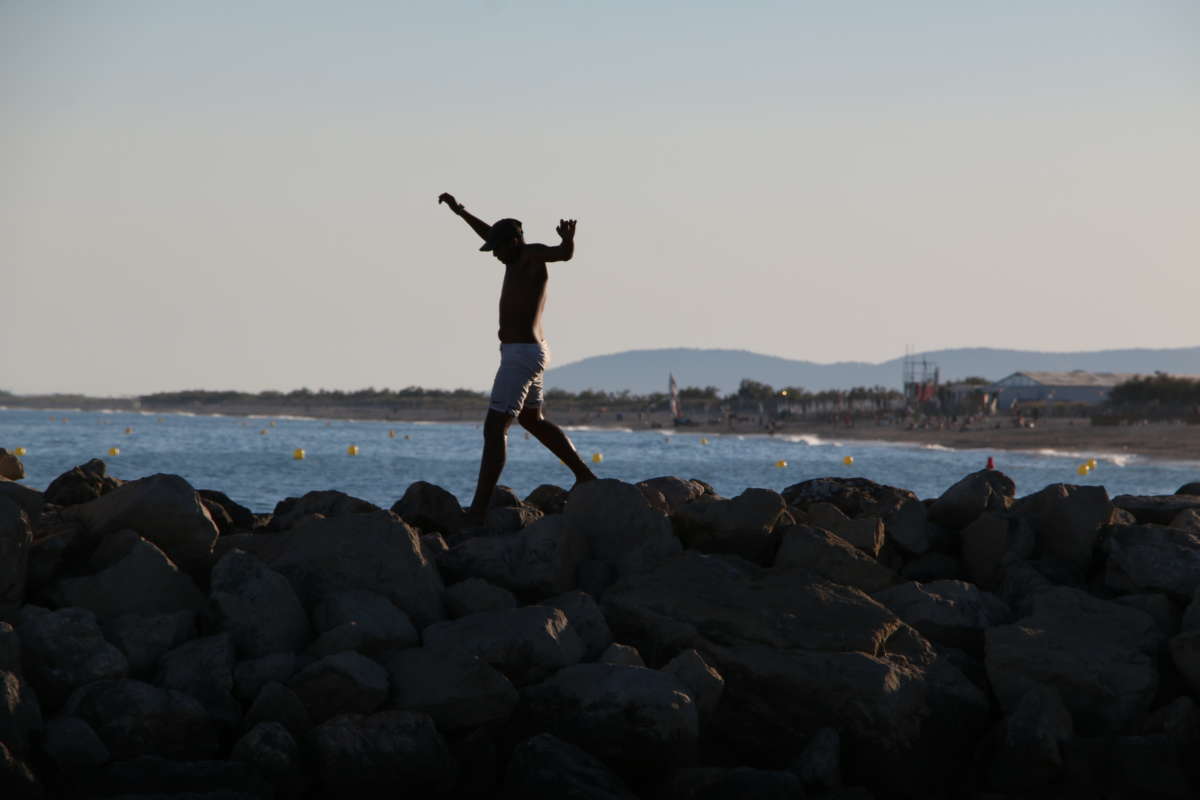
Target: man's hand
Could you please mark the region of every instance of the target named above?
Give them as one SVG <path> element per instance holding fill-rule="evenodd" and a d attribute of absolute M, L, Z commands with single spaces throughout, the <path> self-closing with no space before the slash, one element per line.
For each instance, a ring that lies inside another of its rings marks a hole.
<path fill-rule="evenodd" d="M 450 193 L 446 193 L 444 192 L 438 196 L 438 204 L 446 203 L 453 212 L 458 213 L 462 210 L 462 207 Z"/>
<path fill-rule="evenodd" d="M 572 242 L 575 234 L 576 224 L 576 220 L 560 220 L 559 226 L 558 224 L 556 231 L 564 242 Z"/>

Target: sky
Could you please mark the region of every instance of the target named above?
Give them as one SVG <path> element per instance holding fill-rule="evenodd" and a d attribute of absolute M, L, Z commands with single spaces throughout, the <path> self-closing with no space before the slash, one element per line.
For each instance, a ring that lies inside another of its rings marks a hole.
<path fill-rule="evenodd" d="M 496 306 L 503 269 L 436 197 L 449 191 L 482 219 L 520 218 L 528 240 L 555 243 L 559 218 L 578 218 L 575 259 L 552 265 L 545 328 L 557 365 L 621 350 L 679 346 L 733 348 L 811 361 L 884 361 L 914 350 L 980 346 L 1056 351 L 1200 345 L 1200 46 L 1200 5 L 1193 0 L 774 2 L 241 2 L 0 0 L 0 390 L 120 395 L 188 389 L 488 388 L 497 365 Z"/>

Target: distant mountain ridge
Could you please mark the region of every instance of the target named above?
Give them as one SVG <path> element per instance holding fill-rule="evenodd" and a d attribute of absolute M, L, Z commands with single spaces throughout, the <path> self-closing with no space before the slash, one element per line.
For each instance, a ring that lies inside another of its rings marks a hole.
<path fill-rule="evenodd" d="M 826 364 L 767 355 L 744 350 L 675 348 L 628 351 L 586 358 L 547 371 L 546 386 L 575 392 L 587 389 L 618 391 L 626 389 L 638 394 L 665 391 L 669 373 L 673 373 L 680 386 L 716 386 L 724 393 L 734 392 L 744 377 L 779 387 L 796 386 L 813 391 L 877 385 L 899 388 L 903 380 L 903 356 L 877 364 L 862 362 L 839 362 Z M 1168 349 L 1130 349 L 1061 353 L 985 348 L 946 349 L 913 354 L 938 366 L 943 381 L 978 376 L 995 381 L 1017 371 L 1084 371 L 1150 374 L 1159 371 L 1180 375 L 1200 375 L 1200 346 Z"/>

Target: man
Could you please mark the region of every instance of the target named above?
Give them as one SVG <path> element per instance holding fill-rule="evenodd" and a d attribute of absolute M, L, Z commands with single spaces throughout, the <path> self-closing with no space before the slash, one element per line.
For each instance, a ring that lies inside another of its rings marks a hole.
<path fill-rule="evenodd" d="M 576 220 L 561 220 L 557 228 L 562 243 L 555 246 L 524 243 L 521 223 L 514 219 L 502 219 L 490 226 L 472 215 L 448 192 L 437 198 L 465 221 L 484 241 L 481 251 L 490 251 L 505 267 L 499 306 L 499 331 L 501 361 L 493 386 L 484 427 L 484 443 L 476 491 L 467 515 L 467 525 L 483 524 L 488 504 L 506 461 L 507 431 L 515 419 L 573 472 L 577 483 L 592 480 L 596 477 L 584 463 L 563 430 L 543 416 L 543 376 L 551 355 L 544 338 L 541 321 L 548 277 L 547 262 L 568 260 L 573 256 Z"/>

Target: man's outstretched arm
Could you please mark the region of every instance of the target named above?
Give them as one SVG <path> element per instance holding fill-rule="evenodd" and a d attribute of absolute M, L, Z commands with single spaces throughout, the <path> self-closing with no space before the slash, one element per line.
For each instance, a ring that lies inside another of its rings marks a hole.
<path fill-rule="evenodd" d="M 466 221 L 470 226 L 482 239 L 486 240 L 490 225 L 480 220 L 469 212 L 449 193 L 442 193 L 438 198 L 439 204 L 445 202 L 452 211 Z"/>
<path fill-rule="evenodd" d="M 556 230 L 562 240 L 559 245 L 551 246 L 542 246 L 541 255 L 544 261 L 565 261 L 571 259 L 574 249 L 574 239 L 576 224 L 576 220 L 561 220 Z"/>

